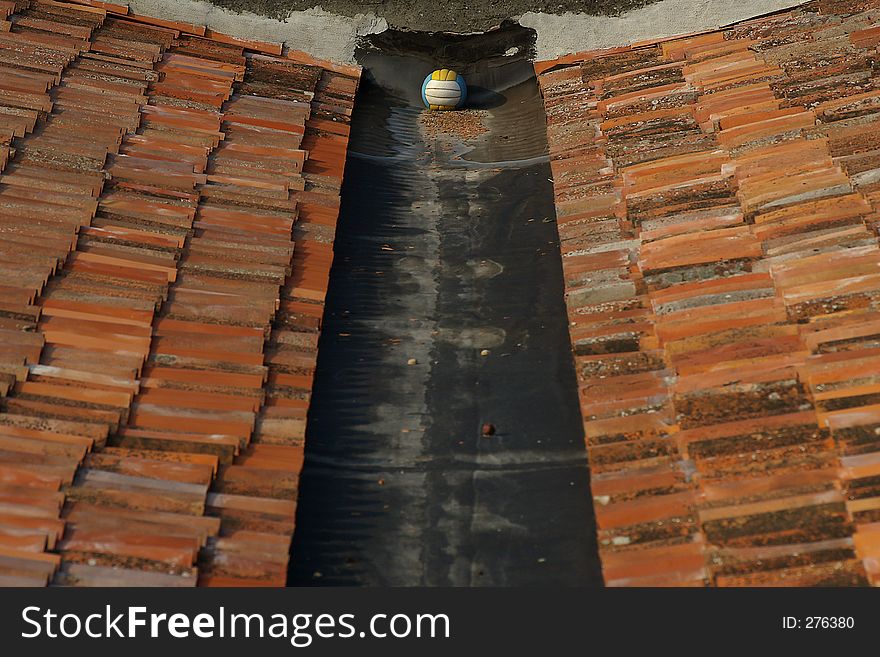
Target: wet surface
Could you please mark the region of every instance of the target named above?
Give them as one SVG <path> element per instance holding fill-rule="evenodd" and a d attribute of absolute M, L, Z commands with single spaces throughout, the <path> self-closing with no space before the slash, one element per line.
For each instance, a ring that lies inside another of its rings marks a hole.
<path fill-rule="evenodd" d="M 518 27 L 487 35 L 439 38 L 388 32 L 361 48 L 357 56 L 367 70 L 355 117 L 308 433 L 290 575 L 292 585 L 598 585 L 600 581 L 589 480 L 568 333 L 543 114 L 528 55 L 533 34 Z M 466 77 L 487 133 L 473 137 L 424 131 L 419 93 L 421 80 L 438 64 L 454 67 Z M 494 436 L 482 437 L 484 423 L 495 425 Z"/>

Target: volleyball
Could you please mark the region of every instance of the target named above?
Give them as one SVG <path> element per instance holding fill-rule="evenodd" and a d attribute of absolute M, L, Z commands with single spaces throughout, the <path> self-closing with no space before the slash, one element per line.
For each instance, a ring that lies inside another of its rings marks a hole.
<path fill-rule="evenodd" d="M 453 70 L 445 69 L 439 69 L 427 76 L 422 84 L 422 98 L 425 105 L 432 110 L 455 110 L 464 104 L 467 93 L 467 87 L 464 79 Z"/>

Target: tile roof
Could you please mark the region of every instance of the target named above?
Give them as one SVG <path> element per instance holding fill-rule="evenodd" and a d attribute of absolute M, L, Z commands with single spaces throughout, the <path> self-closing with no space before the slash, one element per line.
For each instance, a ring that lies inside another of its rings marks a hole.
<path fill-rule="evenodd" d="M 332 251 L 351 114 L 361 70 L 318 61 L 276 45 L 244 41 L 205 28 L 134 15 L 124 6 L 90 0 L 75 4 L 45 0 L 0 0 L 0 491 L 0 585 L 284 585 L 292 533 L 305 424 Z"/>
<path fill-rule="evenodd" d="M 599 52 L 583 53 L 536 65 L 546 109 L 573 350 L 575 355 L 605 581 L 610 585 L 743 585 L 880 584 L 880 213 L 880 89 L 876 69 L 880 29 L 880 0 L 815 0 L 796 9 L 752 20 L 718 31 Z"/>

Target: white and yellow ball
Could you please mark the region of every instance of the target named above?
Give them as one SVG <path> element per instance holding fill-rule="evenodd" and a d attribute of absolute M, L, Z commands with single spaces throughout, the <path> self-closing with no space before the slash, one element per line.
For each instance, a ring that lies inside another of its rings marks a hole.
<path fill-rule="evenodd" d="M 467 87 L 464 79 L 453 70 L 445 69 L 438 69 L 425 78 L 422 88 L 422 98 L 425 105 L 432 110 L 453 110 L 462 106 L 466 100 L 467 92 Z"/>

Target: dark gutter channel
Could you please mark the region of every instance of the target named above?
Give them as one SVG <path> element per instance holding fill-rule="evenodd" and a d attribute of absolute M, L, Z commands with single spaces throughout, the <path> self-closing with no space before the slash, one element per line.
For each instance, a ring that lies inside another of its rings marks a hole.
<path fill-rule="evenodd" d="M 569 340 L 542 106 L 529 60 L 535 33 L 511 24 L 491 34 L 463 36 L 387 32 L 362 45 L 357 54 L 367 73 L 356 107 L 309 424 L 289 578 L 290 585 L 444 586 L 595 585 L 601 584 L 588 472 Z M 420 81 L 439 61 L 462 72 L 471 86 L 476 105 L 488 109 L 485 137 L 455 139 L 427 136 L 420 129 Z M 481 437 L 481 424 L 489 422 L 498 428 L 493 437 Z"/>

